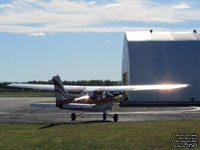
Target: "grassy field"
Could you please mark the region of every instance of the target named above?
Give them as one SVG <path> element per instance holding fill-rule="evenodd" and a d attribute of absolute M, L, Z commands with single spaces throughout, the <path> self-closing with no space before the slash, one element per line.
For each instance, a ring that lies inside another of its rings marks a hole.
<path fill-rule="evenodd" d="M 116 150 L 128 149 L 133 150 L 133 149 L 140 150 L 171 150 L 175 144 L 169 141 L 176 139 L 173 135 L 174 133 L 183 134 L 192 134 L 194 133 L 200 135 L 200 121 L 153 121 L 149 122 L 123 122 L 119 123 L 109 122 L 93 122 L 78 124 L 59 124 L 50 126 L 46 124 L 16 124 L 0 123 L 0 150 L 21 149 L 30 149 L 46 149 L 50 150 L 56 149 L 79 150 L 86 149 L 96 150 L 100 149 L 111 150 L 111 149 Z M 185 150 L 188 148 L 181 148 Z M 196 150 L 193 147 L 192 150 Z"/>
<path fill-rule="evenodd" d="M 35 93 L 29 92 L 0 92 L 0 97 L 53 97 L 56 95 L 52 92 L 53 93 L 48 92 L 44 93 L 46 92 L 40 92 L 42 93 L 36 92 Z"/>

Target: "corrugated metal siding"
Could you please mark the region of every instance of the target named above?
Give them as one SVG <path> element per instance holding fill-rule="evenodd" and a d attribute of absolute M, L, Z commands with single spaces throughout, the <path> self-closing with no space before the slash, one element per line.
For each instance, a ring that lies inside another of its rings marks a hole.
<path fill-rule="evenodd" d="M 183 33 L 177 32 L 175 33 L 168 32 L 159 36 L 163 39 L 166 34 L 170 34 L 168 35 L 169 40 L 159 40 L 159 37 L 154 36 L 156 40 L 151 39 L 151 40 L 130 41 L 130 34 L 127 41 L 128 47 L 123 50 L 129 52 L 123 52 L 129 54 L 124 59 L 129 61 L 129 84 L 149 84 L 172 83 L 187 83 L 192 85 L 192 87 L 186 89 L 182 89 L 175 91 L 164 92 L 162 91 L 144 91 L 129 93 L 130 97 L 130 100 L 139 101 L 170 101 L 181 100 L 179 101 L 190 100 L 192 96 L 196 100 L 200 100 L 200 41 L 195 38 L 194 37 L 192 32 Z M 125 65 L 122 62 L 122 70 Z M 174 41 L 170 39 L 170 36 L 173 37 Z M 183 34 L 182 38 L 180 35 Z M 141 39 L 143 32 L 140 38 Z M 146 37 L 143 39 L 147 39 Z"/>

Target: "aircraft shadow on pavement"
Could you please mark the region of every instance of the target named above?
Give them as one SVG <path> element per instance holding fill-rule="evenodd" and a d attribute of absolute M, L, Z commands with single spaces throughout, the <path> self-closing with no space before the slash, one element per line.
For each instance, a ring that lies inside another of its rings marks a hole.
<path fill-rule="evenodd" d="M 73 122 L 59 123 L 52 123 L 41 127 L 38 129 L 42 129 L 49 128 L 61 125 L 70 124 L 75 124 L 73 125 L 80 124 L 85 124 L 100 123 L 105 123 L 114 122 L 109 120 L 104 121 L 100 120 L 94 120 L 92 121 L 77 121 Z"/>

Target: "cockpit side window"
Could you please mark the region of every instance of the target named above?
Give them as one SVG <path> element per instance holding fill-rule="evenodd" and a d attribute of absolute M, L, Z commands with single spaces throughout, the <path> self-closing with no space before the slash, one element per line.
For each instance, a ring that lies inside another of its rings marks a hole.
<path fill-rule="evenodd" d="M 107 91 L 99 91 L 101 92 L 98 91 L 96 92 L 94 92 L 90 93 L 90 99 L 93 100 L 97 100 L 106 98 L 114 96 L 112 94 Z"/>
<path fill-rule="evenodd" d="M 95 100 L 96 98 L 96 94 L 94 93 L 90 93 L 90 98 L 91 100 Z"/>
<path fill-rule="evenodd" d="M 106 98 L 107 94 L 107 92 L 105 91 L 103 92 L 102 93 L 102 98 Z"/>
<path fill-rule="evenodd" d="M 96 98 L 99 99 L 103 98 L 102 97 L 102 92 L 97 92 L 96 94 Z"/>
<path fill-rule="evenodd" d="M 106 97 L 112 97 L 113 96 L 110 92 L 106 92 Z"/>

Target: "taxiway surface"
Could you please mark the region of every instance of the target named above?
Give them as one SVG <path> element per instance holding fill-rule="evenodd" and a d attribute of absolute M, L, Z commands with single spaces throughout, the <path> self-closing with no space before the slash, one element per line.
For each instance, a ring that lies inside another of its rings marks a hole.
<path fill-rule="evenodd" d="M 0 122 L 6 122 L 29 123 L 71 123 L 71 114 L 73 111 L 66 110 L 62 110 L 57 108 L 43 108 L 31 107 L 30 104 L 39 102 L 43 103 L 50 102 L 55 102 L 55 98 L 44 98 L 39 97 L 35 98 L 23 98 L 0 98 Z M 108 111 L 109 114 L 119 114 L 119 121 L 148 121 L 155 120 L 153 121 L 176 120 L 200 120 L 200 107 L 191 107 L 193 106 L 187 107 L 120 107 L 117 105 L 115 105 L 112 111 Z M 102 121 L 102 113 L 89 112 L 85 112 L 83 115 L 79 116 L 75 122 L 94 121 Z M 107 119 L 109 121 L 113 121 L 113 119 L 108 116 Z M 80 112 L 75 112 L 78 113 Z"/>

